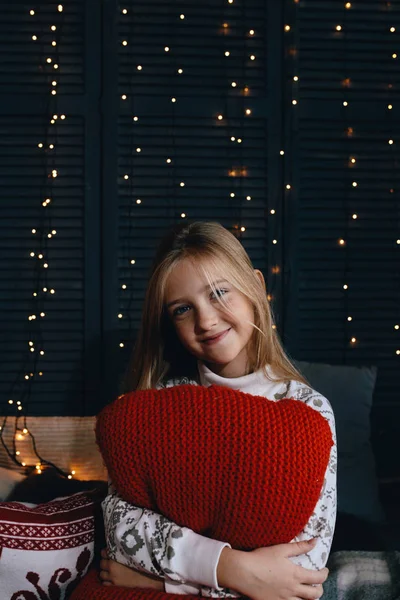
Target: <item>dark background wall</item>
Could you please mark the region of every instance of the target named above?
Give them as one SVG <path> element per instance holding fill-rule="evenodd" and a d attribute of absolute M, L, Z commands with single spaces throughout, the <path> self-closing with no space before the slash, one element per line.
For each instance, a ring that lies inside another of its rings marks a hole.
<path fill-rule="evenodd" d="M 219 221 L 239 237 L 254 263 L 265 275 L 279 331 L 290 354 L 297 359 L 338 364 L 379 366 L 372 426 L 383 458 L 392 452 L 400 432 L 400 400 L 397 383 L 400 361 L 400 205 L 399 194 L 400 92 L 400 2 L 307 0 L 159 1 L 69 0 L 63 4 L 42 1 L 33 6 L 17 0 L 0 4 L 0 44 L 1 325 L 2 329 L 0 395 L 2 414 L 53 415 L 94 414 L 116 395 L 138 326 L 148 271 L 158 239 L 169 226 L 182 219 Z M 380 459 L 380 468 L 384 473 L 386 458 Z"/>

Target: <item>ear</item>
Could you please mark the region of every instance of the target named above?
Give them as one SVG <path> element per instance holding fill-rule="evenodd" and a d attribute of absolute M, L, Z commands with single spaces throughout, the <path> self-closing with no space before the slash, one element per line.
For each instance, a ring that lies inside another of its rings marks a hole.
<path fill-rule="evenodd" d="M 264 289 L 266 290 L 266 285 L 265 280 L 263 274 L 260 270 L 256 269 L 254 269 L 254 272 L 256 276 L 257 276 L 261 283 Z"/>

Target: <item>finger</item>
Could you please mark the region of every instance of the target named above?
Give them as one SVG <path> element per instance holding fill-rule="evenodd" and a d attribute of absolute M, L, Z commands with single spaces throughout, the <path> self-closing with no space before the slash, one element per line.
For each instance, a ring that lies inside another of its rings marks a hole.
<path fill-rule="evenodd" d="M 101 550 L 101 554 L 102 558 L 107 559 L 108 557 L 107 550 L 108 549 L 104 548 Z"/>
<path fill-rule="evenodd" d="M 316 586 L 308 585 L 303 585 L 299 591 L 298 592 L 299 596 L 304 600 L 316 600 L 322 597 L 323 595 L 323 589 L 322 585 L 314 585 Z"/>
<path fill-rule="evenodd" d="M 103 559 L 101 560 L 100 561 L 100 569 L 105 571 L 109 571 L 109 561 L 104 559 Z"/>
<path fill-rule="evenodd" d="M 318 571 L 306 569 L 302 567 L 299 567 L 300 571 L 299 576 L 299 580 L 303 584 L 307 585 L 318 584 L 323 584 L 326 580 L 330 571 L 326 567 Z"/>
<path fill-rule="evenodd" d="M 99 576 L 102 581 L 110 581 L 110 576 L 109 572 L 104 570 L 100 570 Z"/>
<path fill-rule="evenodd" d="M 285 556 L 288 557 L 297 556 L 308 552 L 313 549 L 316 544 L 317 539 L 314 539 L 303 541 L 288 543 L 290 544 L 285 544 L 286 548 Z"/>
<path fill-rule="evenodd" d="M 109 581 L 103 581 L 102 585 L 107 586 L 109 586 L 114 585 Z"/>

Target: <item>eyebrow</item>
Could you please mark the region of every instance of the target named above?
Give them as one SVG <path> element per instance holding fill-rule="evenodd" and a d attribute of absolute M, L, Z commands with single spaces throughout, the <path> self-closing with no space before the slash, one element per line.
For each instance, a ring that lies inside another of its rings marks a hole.
<path fill-rule="evenodd" d="M 166 307 L 167 309 L 176 304 L 178 304 L 184 301 L 186 299 L 184 298 L 179 298 L 167 304 Z M 222 283 L 227 283 L 229 282 L 225 279 L 221 279 L 214 282 L 212 284 L 214 287 L 219 284 Z M 204 291 L 212 287 L 210 284 L 207 284 L 203 289 L 202 291 Z"/>

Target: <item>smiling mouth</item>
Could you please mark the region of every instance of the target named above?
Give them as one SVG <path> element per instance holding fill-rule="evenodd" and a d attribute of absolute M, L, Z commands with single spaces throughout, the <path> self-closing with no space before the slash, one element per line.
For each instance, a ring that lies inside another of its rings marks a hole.
<path fill-rule="evenodd" d="M 216 343 L 223 339 L 229 332 L 231 328 L 230 328 L 212 338 L 209 338 L 205 340 L 203 340 L 203 343 L 209 345 Z"/>

